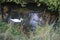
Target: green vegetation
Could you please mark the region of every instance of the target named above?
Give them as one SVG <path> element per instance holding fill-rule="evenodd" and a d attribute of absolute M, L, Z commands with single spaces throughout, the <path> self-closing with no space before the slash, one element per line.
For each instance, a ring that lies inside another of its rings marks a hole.
<path fill-rule="evenodd" d="M 20 30 L 21 26 L 18 25 L 16 26 L 17 25 L 13 26 L 11 24 L 7 24 L 3 22 L 0 22 L 0 40 L 60 40 L 60 28 L 57 28 L 54 32 L 53 24 L 49 26 L 50 25 L 47 25 L 44 27 L 37 26 L 37 28 L 35 32 L 28 32 L 30 33 L 30 37 L 28 34 L 24 34 L 24 33 L 21 29 Z M 20 28 L 19 28 L 19 27 L 20 27 Z"/>
<path fill-rule="evenodd" d="M 39 4 L 41 2 L 43 2 L 47 4 L 48 5 L 48 9 L 51 10 L 57 10 L 59 14 L 59 17 L 57 29 L 55 30 L 54 31 L 53 25 L 49 25 L 51 26 L 47 25 L 44 27 L 37 26 L 37 28 L 34 35 L 33 32 L 30 32 L 30 37 L 29 39 L 25 33 L 24 35 L 24 33 L 19 27 L 21 26 L 16 25 L 18 26 L 13 26 L 11 25 L 0 21 L 0 40 L 60 40 L 60 27 L 59 23 L 60 25 L 60 0 L 34 0 L 31 2 L 37 2 Z M 10 1 L 15 1 L 13 2 L 24 4 L 29 2 L 25 0 L 8 0 Z M 1 0 L 0 0 L 0 2 L 4 2 Z M 21 33 L 21 31 L 22 31 L 22 32 Z M 7 1 L 7 0 L 6 0 L 6 1 Z M 59 26 L 59 28 L 58 27 Z"/>
<path fill-rule="evenodd" d="M 45 3 L 49 6 L 48 9 L 53 10 L 57 10 L 57 8 L 59 12 L 60 10 L 60 0 L 5 0 L 7 2 L 11 2 L 11 1 L 22 4 L 25 4 L 29 2 L 34 2 L 32 3 L 37 2 L 39 5 L 40 2 L 44 2 Z M 4 0 L 0 0 L 0 2 L 3 2 Z"/>

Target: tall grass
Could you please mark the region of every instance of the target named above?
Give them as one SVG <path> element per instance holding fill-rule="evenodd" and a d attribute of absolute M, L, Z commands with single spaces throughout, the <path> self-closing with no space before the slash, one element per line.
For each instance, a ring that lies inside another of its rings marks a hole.
<path fill-rule="evenodd" d="M 0 22 L 0 31 L 4 30 L 2 31 L 4 32 L 0 32 L 0 40 L 60 40 L 60 34 L 57 27 L 57 30 L 54 31 L 53 24 L 52 25 L 48 25 L 48 24 L 44 27 L 37 26 L 36 31 L 34 32 L 30 31 L 29 33 L 25 34 L 24 33 L 22 30 L 20 25 L 18 25 L 12 26 L 11 24 L 7 24 L 3 22 Z M 59 29 L 60 31 L 60 28 Z"/>

